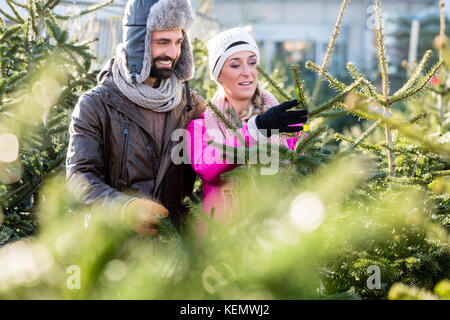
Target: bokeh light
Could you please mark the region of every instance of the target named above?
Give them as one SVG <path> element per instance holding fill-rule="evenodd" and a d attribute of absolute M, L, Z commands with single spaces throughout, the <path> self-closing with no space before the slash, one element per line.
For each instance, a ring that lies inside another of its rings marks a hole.
<path fill-rule="evenodd" d="M 53 259 L 46 247 L 40 244 L 33 244 L 28 240 L 21 240 L 4 246 L 0 250 L 0 292 L 7 289 L 11 285 L 33 286 L 37 284 L 42 274 L 46 273 L 53 267 L 54 263 Z"/>
<path fill-rule="evenodd" d="M 320 226 L 323 221 L 325 217 L 325 209 L 323 204 L 320 198 L 317 194 L 310 192 L 304 192 L 297 196 L 294 200 L 291 205 L 290 214 L 290 219 L 294 227 L 299 231 L 303 233 L 307 233 L 311 232 L 315 230 Z"/>
<path fill-rule="evenodd" d="M 13 134 L 9 133 L 2 133 L 4 134 L 0 134 L 0 160 L 1 162 L 10 163 L 14 161 L 18 158 L 19 149 L 19 145 L 17 136 Z"/>
<path fill-rule="evenodd" d="M 58 81 L 52 77 L 43 77 L 33 85 L 32 90 L 33 98 L 39 103 L 47 107 L 48 107 L 56 103 L 61 93 L 62 89 Z"/>
<path fill-rule="evenodd" d="M 122 260 L 116 259 L 109 262 L 106 267 L 105 274 L 107 278 L 108 279 L 112 281 L 119 281 L 123 279 L 126 276 L 127 272 L 127 268 L 126 264 Z"/>

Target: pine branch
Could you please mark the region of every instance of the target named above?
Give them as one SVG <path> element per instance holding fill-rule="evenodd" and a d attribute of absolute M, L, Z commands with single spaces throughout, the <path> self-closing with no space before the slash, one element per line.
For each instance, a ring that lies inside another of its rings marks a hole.
<path fill-rule="evenodd" d="M 25 9 L 27 9 L 27 5 L 25 4 L 20 3 L 15 0 L 6 0 L 13 4 L 17 6 L 18 7 Z"/>
<path fill-rule="evenodd" d="M 370 96 L 378 100 L 378 101 L 382 101 L 383 100 L 382 96 L 378 93 L 376 88 L 371 84 L 369 80 L 366 79 L 364 75 L 360 72 L 352 62 L 348 62 L 347 64 L 347 68 L 352 77 L 355 81 L 359 79 L 361 79 L 362 83 L 367 88 L 362 87 L 361 85 L 361 89 L 366 96 Z"/>
<path fill-rule="evenodd" d="M 381 143 L 380 146 L 381 147 L 392 152 L 404 154 L 410 156 L 412 155 L 410 154 L 417 155 L 417 151 L 413 151 L 396 146 L 397 147 L 391 147 L 389 146 L 385 143 Z M 422 149 L 419 147 L 414 146 L 415 149 L 420 150 L 427 152 L 429 151 L 425 149 Z"/>
<path fill-rule="evenodd" d="M 45 24 L 47 25 L 47 29 L 49 33 L 49 35 L 53 38 L 59 43 L 63 43 L 66 41 L 62 41 L 62 32 L 58 25 L 50 19 L 45 18 Z"/>
<path fill-rule="evenodd" d="M 374 114 L 377 120 L 381 120 L 384 124 L 389 126 L 391 128 L 397 130 L 405 136 L 421 144 L 422 144 L 422 148 L 435 153 L 440 154 L 446 157 L 450 157 L 450 144 L 443 144 L 445 145 L 435 143 L 426 138 L 426 135 L 415 128 L 411 128 L 411 126 L 405 126 L 401 123 L 395 121 L 378 114 Z M 392 149 L 392 144 L 387 143 L 388 146 Z"/>
<path fill-rule="evenodd" d="M 50 10 L 54 9 L 57 5 L 61 3 L 61 0 L 49 0 L 44 7 L 44 9 L 47 8 L 51 9 Z"/>
<path fill-rule="evenodd" d="M 396 177 L 388 176 L 387 179 L 388 181 L 400 184 L 428 184 L 424 180 L 418 177 Z"/>
<path fill-rule="evenodd" d="M 417 85 L 406 92 L 402 96 L 392 97 L 390 100 L 391 104 L 392 103 L 407 99 L 414 96 L 415 95 L 421 91 L 429 82 L 434 75 L 443 64 L 443 61 L 441 61 L 436 64 L 426 76 L 422 78 L 422 79 Z"/>
<path fill-rule="evenodd" d="M 224 116 L 210 100 L 206 101 L 206 106 L 212 109 L 213 111 L 219 118 L 227 127 L 227 128 L 231 130 L 235 133 L 241 144 L 243 146 L 247 147 L 248 145 L 245 139 L 242 135 L 238 128 L 237 128 Z"/>
<path fill-rule="evenodd" d="M 336 107 L 346 111 L 348 113 L 358 117 L 361 118 L 369 120 L 374 121 L 374 122 L 378 120 L 378 118 L 376 115 L 370 114 L 361 110 L 357 108 L 353 109 L 347 108 L 347 106 L 343 103 L 336 103 L 335 106 Z"/>
<path fill-rule="evenodd" d="M 445 32 L 446 25 L 445 20 L 445 5 L 443 1 L 441 1 L 439 2 L 440 10 L 440 40 L 443 41 L 444 41 L 445 37 L 446 37 Z M 442 61 L 443 61 L 443 47 L 442 45 L 439 49 L 439 60 Z"/>
<path fill-rule="evenodd" d="M 30 54 L 31 55 L 29 44 L 29 39 L 31 23 L 31 19 L 29 16 L 26 21 L 26 23 L 24 27 L 24 33 L 25 39 L 24 37 L 25 48 L 26 52 Z"/>
<path fill-rule="evenodd" d="M 386 101 L 389 95 L 389 86 L 388 69 L 387 60 L 385 52 L 386 51 L 384 43 L 384 39 L 383 24 L 382 17 L 380 0 L 376 0 L 376 14 L 378 27 L 377 28 L 377 44 L 378 54 L 379 66 L 382 78 L 383 96 Z"/>
<path fill-rule="evenodd" d="M 309 136 L 304 139 L 297 144 L 295 151 L 297 154 L 304 150 L 307 145 L 309 144 L 315 139 L 322 133 L 326 131 L 326 128 L 324 127 L 319 127 L 318 129 L 312 132 L 309 132 Z"/>
<path fill-rule="evenodd" d="M 319 91 L 323 79 L 324 73 L 327 69 L 329 63 L 335 46 L 335 42 L 339 35 L 339 32 L 342 24 L 342 20 L 349 0 L 343 0 L 336 24 L 330 40 L 327 49 L 321 69 L 322 70 L 320 73 L 313 92 L 313 96 L 311 104 L 314 109 L 318 96 Z"/>
<path fill-rule="evenodd" d="M 361 84 L 365 86 L 370 94 L 372 98 L 376 99 L 380 104 L 384 104 L 386 102 L 381 95 L 377 92 L 375 87 L 360 73 L 361 77 L 354 79 L 356 80 L 361 79 Z M 348 86 L 338 80 L 332 76 L 327 72 L 325 72 L 324 75 L 330 83 L 331 88 L 341 92 L 346 90 Z M 306 62 L 306 67 L 314 71 L 319 72 L 323 69 L 311 61 Z M 358 91 L 357 90 L 357 95 L 361 98 L 367 98 L 366 95 Z M 317 116 L 323 116 L 321 114 Z"/>
<path fill-rule="evenodd" d="M 383 23 L 382 19 L 381 8 L 380 0 L 376 0 L 376 13 L 378 26 L 377 31 L 377 44 L 379 65 L 380 73 L 381 71 L 383 97 L 386 102 L 384 105 L 385 112 L 390 112 L 391 104 L 389 101 L 389 93 L 390 89 L 387 60 L 385 52 L 386 51 L 384 43 Z M 392 151 L 388 151 L 388 156 L 389 176 L 395 176 L 394 159 L 394 155 Z M 387 146 L 393 147 L 392 139 L 392 135 L 391 128 L 389 124 L 385 123 L 385 132 Z"/>
<path fill-rule="evenodd" d="M 323 162 L 318 159 L 313 157 L 309 155 L 301 155 L 296 158 L 296 163 L 306 165 L 310 167 L 317 167 L 323 164 Z"/>
<path fill-rule="evenodd" d="M 236 124 L 237 128 L 243 128 L 243 125 L 241 121 L 236 114 L 233 109 L 234 108 L 228 107 L 226 111 L 226 113 L 230 115 Z"/>
<path fill-rule="evenodd" d="M 426 173 L 421 176 L 417 177 L 395 177 L 397 178 L 391 177 L 389 179 L 390 181 L 403 184 L 415 184 L 428 185 L 434 179 L 438 177 L 446 176 L 450 176 L 450 170 L 441 170 L 443 171 L 438 171 Z"/>
<path fill-rule="evenodd" d="M 371 97 L 376 100 L 379 104 L 384 105 L 385 105 L 388 103 L 388 99 L 385 99 L 382 95 L 377 92 L 375 87 L 366 79 L 364 78 L 360 78 L 362 79 L 361 81 L 364 86 L 366 86 Z"/>
<path fill-rule="evenodd" d="M 356 139 L 352 147 L 355 148 L 359 145 L 362 141 L 363 140 L 375 130 L 381 122 L 381 120 L 378 120 L 369 127 L 361 136 Z"/>
<path fill-rule="evenodd" d="M 113 0 L 108 0 L 108 1 L 90 6 L 84 10 L 79 13 L 75 15 L 68 16 L 64 16 L 55 14 L 56 19 L 61 20 L 70 20 L 75 19 L 80 17 L 98 10 L 103 8 L 113 3 Z"/>
<path fill-rule="evenodd" d="M 14 17 L 10 15 L 6 12 L 0 8 L 0 14 L 1 14 L 9 20 L 13 21 L 17 23 L 21 23 L 21 21 Z"/>
<path fill-rule="evenodd" d="M 382 150 L 380 146 L 376 145 L 371 145 L 362 143 L 358 143 L 355 147 L 359 147 L 365 149 L 375 151 L 380 151 Z M 335 133 L 334 138 L 339 141 L 339 140 L 346 141 L 353 145 L 355 145 L 355 141 L 356 142 L 353 138 L 350 138 L 338 133 Z M 353 148 L 354 147 L 350 148 L 353 149 Z"/>
<path fill-rule="evenodd" d="M 363 80 L 359 79 L 349 86 L 342 92 L 335 97 L 331 99 L 327 102 L 321 106 L 311 111 L 309 114 L 310 117 L 313 117 L 324 111 L 329 109 L 342 99 L 354 89 L 359 86 L 362 81 Z"/>
<path fill-rule="evenodd" d="M 429 173 L 432 177 L 433 178 L 446 176 L 450 176 L 450 170 L 443 170 L 439 171 L 436 171 Z"/>
<path fill-rule="evenodd" d="M 16 17 L 18 22 L 22 24 L 24 23 L 24 20 L 17 11 L 13 4 L 12 5 L 11 0 L 6 0 L 7 5 L 9 6 Z"/>
<path fill-rule="evenodd" d="M 406 122 L 407 125 L 410 125 L 415 123 L 421 119 L 425 117 L 426 117 L 426 113 L 424 112 L 421 113 L 415 116 Z"/>
<path fill-rule="evenodd" d="M 417 67 L 414 72 L 405 84 L 393 95 L 391 99 L 393 99 L 397 101 L 402 99 L 408 92 L 414 84 L 414 83 L 418 81 L 419 78 L 425 67 L 432 55 L 432 51 L 431 50 L 427 50 L 421 60 L 421 61 Z"/>
<path fill-rule="evenodd" d="M 2 35 L 0 38 L 0 42 L 6 41 L 9 38 L 13 35 L 22 30 L 22 26 L 20 25 L 14 25 L 10 27 L 2 34 Z"/>
<path fill-rule="evenodd" d="M 31 75 L 26 71 L 21 71 L 21 72 L 14 74 L 7 79 L 3 84 L 2 87 L 3 87 L 0 93 L 0 95 L 5 95 L 11 92 L 17 88 L 23 83 L 25 78 L 29 77 Z M 3 107 L 2 110 L 3 112 Z"/>
<path fill-rule="evenodd" d="M 38 0 L 29 0 L 33 2 L 36 9 L 37 15 L 39 16 L 43 11 L 43 9 L 40 4 Z"/>
<path fill-rule="evenodd" d="M 206 102 L 206 106 L 212 109 L 213 111 L 227 127 L 229 129 L 235 131 L 239 130 L 224 116 L 210 100 L 207 100 Z"/>
<path fill-rule="evenodd" d="M 36 37 L 39 33 L 39 31 L 37 27 L 36 18 L 37 18 L 36 11 L 37 11 L 36 4 L 35 0 L 28 0 L 28 11 L 29 11 L 32 24 L 32 28 L 34 32 L 34 33 Z"/>
<path fill-rule="evenodd" d="M 227 231 L 227 229 L 222 225 L 213 219 L 214 213 L 212 213 L 212 217 L 207 214 L 202 210 L 201 205 L 193 203 L 191 199 L 187 198 L 185 199 L 186 203 L 191 210 L 198 216 L 196 217 L 203 217 L 206 223 L 208 223 L 209 227 L 213 227 L 222 231 Z"/>
<path fill-rule="evenodd" d="M 343 91 L 347 88 L 346 84 L 341 82 L 335 78 L 319 66 L 313 62 L 311 61 L 307 61 L 305 65 L 308 69 L 321 73 L 323 73 L 323 76 L 327 79 L 329 83 L 332 88 L 338 91 Z"/>
<path fill-rule="evenodd" d="M 161 218 L 160 223 L 158 227 L 159 232 L 158 234 L 158 238 L 164 243 L 174 243 L 183 254 L 183 256 L 187 256 L 187 253 L 183 244 L 181 237 L 171 222 L 169 218 L 164 218 L 161 214 Z"/>
<path fill-rule="evenodd" d="M 73 54 L 70 50 L 70 49 L 63 46 L 64 47 L 62 47 L 65 53 L 69 56 L 70 60 L 76 67 L 79 73 L 82 74 L 84 73 L 84 69 L 82 65 L 81 65 Z"/>
<path fill-rule="evenodd" d="M 5 32 L 3 31 L 6 30 L 7 27 L 5 22 L 3 18 L 0 15 L 0 33 L 1 33 Z"/>
<path fill-rule="evenodd" d="M 268 74 L 258 65 L 257 68 L 258 70 L 274 89 L 276 89 L 284 99 L 289 100 L 291 100 L 292 99 Z"/>
<path fill-rule="evenodd" d="M 308 103 L 304 93 L 304 90 L 303 81 L 300 80 L 299 68 L 298 65 L 292 65 L 291 68 L 293 72 L 295 80 L 296 91 L 299 103 L 300 103 L 301 109 L 308 110 Z"/>

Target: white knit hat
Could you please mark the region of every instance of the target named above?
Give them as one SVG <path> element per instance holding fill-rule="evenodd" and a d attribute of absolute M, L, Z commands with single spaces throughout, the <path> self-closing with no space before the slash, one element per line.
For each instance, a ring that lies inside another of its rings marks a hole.
<path fill-rule="evenodd" d="M 255 40 L 251 35 L 242 28 L 232 28 L 232 29 L 219 33 L 208 41 L 207 46 L 209 57 L 209 66 L 211 78 L 217 81 L 223 66 L 227 59 L 232 55 L 238 52 L 245 51 L 250 51 L 256 54 L 258 62 L 260 61 L 260 52 Z"/>

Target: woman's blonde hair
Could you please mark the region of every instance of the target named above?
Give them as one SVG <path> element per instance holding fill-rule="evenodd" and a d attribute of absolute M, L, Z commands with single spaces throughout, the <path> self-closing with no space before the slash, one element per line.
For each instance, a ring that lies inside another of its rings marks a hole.
<path fill-rule="evenodd" d="M 264 98 L 260 89 L 259 84 L 258 84 L 256 88 L 254 96 L 252 98 L 252 103 L 249 107 L 247 114 L 243 116 L 242 121 L 248 121 L 252 116 L 261 114 L 265 112 L 269 107 L 269 106 L 265 104 Z"/>

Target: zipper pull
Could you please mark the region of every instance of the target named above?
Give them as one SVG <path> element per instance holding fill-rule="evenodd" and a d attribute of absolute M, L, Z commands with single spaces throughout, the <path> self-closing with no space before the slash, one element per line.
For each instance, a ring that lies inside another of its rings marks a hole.
<path fill-rule="evenodd" d="M 132 68 L 131 76 L 132 80 L 132 84 L 137 85 L 137 79 L 136 81 L 137 75 L 137 69 L 135 65 L 133 65 Z"/>
<path fill-rule="evenodd" d="M 124 131 L 124 136 L 127 136 L 128 134 L 128 128 L 125 128 Z"/>
<path fill-rule="evenodd" d="M 186 81 L 185 84 L 186 93 L 187 103 L 187 111 L 191 111 L 192 110 L 192 106 L 191 99 L 190 90 L 188 81 Z"/>

